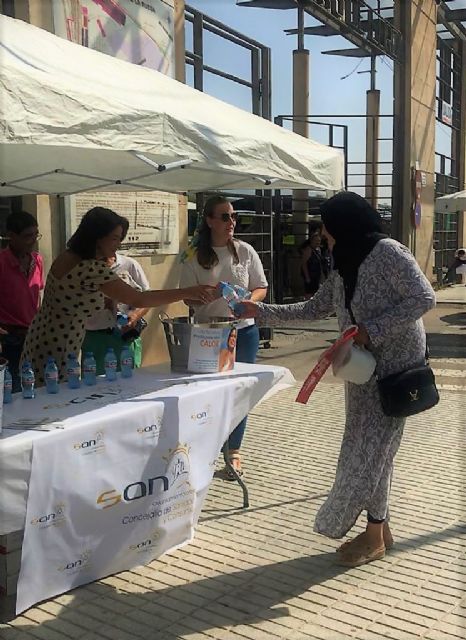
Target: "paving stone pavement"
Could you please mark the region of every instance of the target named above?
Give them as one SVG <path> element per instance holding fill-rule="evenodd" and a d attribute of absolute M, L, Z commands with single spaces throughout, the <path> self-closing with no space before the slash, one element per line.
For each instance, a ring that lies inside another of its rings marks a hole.
<path fill-rule="evenodd" d="M 257 407 L 250 418 L 244 450 L 252 507 L 240 510 L 241 496 L 237 485 L 214 479 L 193 543 L 145 566 L 87 585 L 30 609 L 0 628 L 1 640 L 101 640 L 212 640 L 338 640 L 351 638 L 357 640 L 457 640 L 466 637 L 466 475 L 464 445 L 466 438 L 466 393 L 457 391 L 443 391 L 440 406 L 408 421 L 403 443 L 397 458 L 391 509 L 396 545 L 384 560 L 354 569 L 343 569 L 333 564 L 336 543 L 312 532 L 313 518 L 331 485 L 342 431 L 344 406 L 342 386 L 331 383 L 319 386 L 306 407 L 295 403 L 296 388 L 284 391 Z"/>

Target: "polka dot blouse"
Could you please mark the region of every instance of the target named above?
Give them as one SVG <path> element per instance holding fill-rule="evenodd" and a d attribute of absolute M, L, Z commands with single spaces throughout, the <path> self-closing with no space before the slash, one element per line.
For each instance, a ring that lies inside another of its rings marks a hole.
<path fill-rule="evenodd" d="M 22 361 L 29 360 L 32 364 L 36 377 L 36 384 L 44 384 L 44 368 L 48 357 L 53 356 L 59 370 L 60 381 L 66 380 L 66 362 L 68 354 L 72 352 L 79 356 L 84 337 L 86 320 L 96 312 L 104 308 L 104 296 L 99 287 L 106 282 L 118 279 L 117 275 L 101 261 L 92 259 L 81 261 L 59 280 L 50 271 L 48 275 L 42 305 L 34 319 L 28 332 L 22 354 Z"/>

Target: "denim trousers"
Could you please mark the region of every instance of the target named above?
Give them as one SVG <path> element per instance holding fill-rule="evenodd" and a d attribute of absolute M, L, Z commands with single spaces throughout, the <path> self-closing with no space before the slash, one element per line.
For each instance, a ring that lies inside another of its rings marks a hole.
<path fill-rule="evenodd" d="M 238 330 L 236 353 L 236 361 L 246 363 L 252 364 L 256 362 L 256 358 L 259 346 L 259 328 L 254 324 Z M 246 427 L 247 417 L 245 417 L 234 430 L 230 436 L 228 442 L 229 450 L 240 449 Z"/>
<path fill-rule="evenodd" d="M 2 347 L 1 352 L 2 357 L 8 360 L 8 367 L 12 377 L 12 390 L 14 394 L 21 391 L 20 360 L 26 335 L 14 335 L 8 334 L 0 336 L 0 342 Z"/>

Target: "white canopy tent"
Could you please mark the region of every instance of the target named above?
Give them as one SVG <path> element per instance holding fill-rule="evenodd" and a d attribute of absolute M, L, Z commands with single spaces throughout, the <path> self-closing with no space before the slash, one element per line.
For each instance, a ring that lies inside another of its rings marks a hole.
<path fill-rule="evenodd" d="M 127 63 L 67 41 L 21 21 L 0 15 L 0 197 L 34 193 L 66 195 L 91 190 L 131 191 L 156 190 L 179 192 L 237 189 L 283 188 L 316 189 L 335 191 L 343 189 L 344 161 L 340 151 L 304 138 L 251 114 L 200 92 L 155 71 Z"/>
<path fill-rule="evenodd" d="M 435 211 L 439 213 L 449 213 L 459 211 L 466 211 L 466 191 L 461 191 L 455 193 L 440 197 L 435 200 Z"/>

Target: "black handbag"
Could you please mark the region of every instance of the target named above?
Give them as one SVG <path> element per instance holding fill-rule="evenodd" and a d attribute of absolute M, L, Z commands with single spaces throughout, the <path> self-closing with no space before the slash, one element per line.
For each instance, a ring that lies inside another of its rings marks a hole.
<path fill-rule="evenodd" d="M 392 374 L 381 379 L 377 377 L 377 383 L 383 411 L 386 416 L 400 418 L 412 416 L 432 408 L 439 403 L 439 394 L 436 386 L 434 373 L 429 364 L 429 352 L 426 345 L 425 364 L 414 368 Z M 350 307 L 349 312 L 353 323 L 357 324 L 352 311 Z"/>
<path fill-rule="evenodd" d="M 417 414 L 432 408 L 439 403 L 439 394 L 436 386 L 434 373 L 428 363 L 428 355 L 426 352 L 426 364 L 418 367 L 390 375 L 377 381 L 383 411 L 385 415 L 392 417 L 406 417 Z"/>

